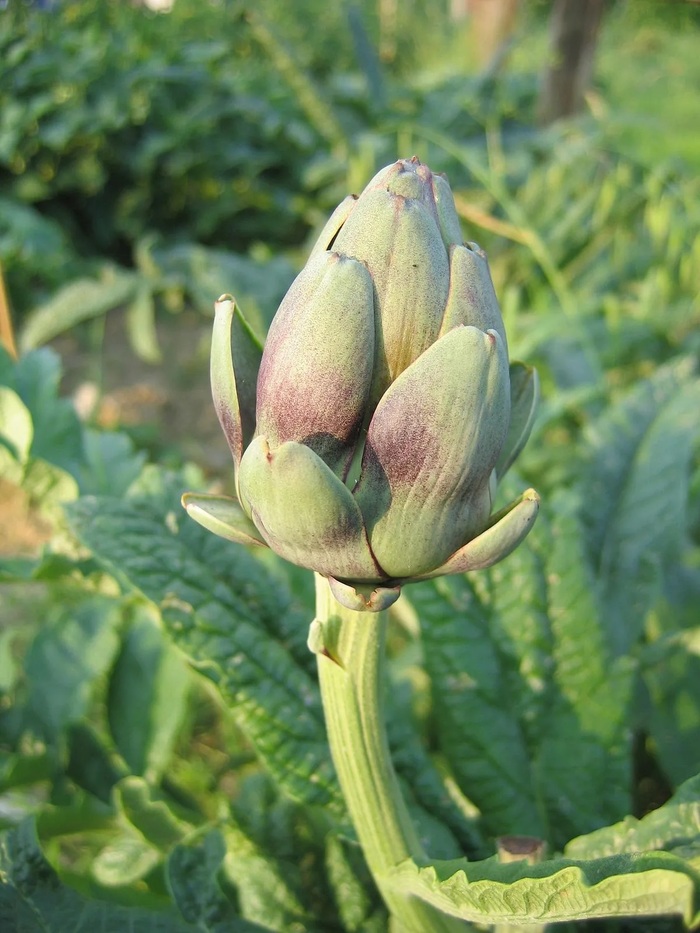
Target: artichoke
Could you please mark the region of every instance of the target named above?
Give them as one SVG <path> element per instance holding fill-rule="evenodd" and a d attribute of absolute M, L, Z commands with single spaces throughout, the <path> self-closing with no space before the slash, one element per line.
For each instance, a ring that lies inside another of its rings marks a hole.
<path fill-rule="evenodd" d="M 448 182 L 414 157 L 381 170 L 359 197 L 349 197 L 335 210 L 273 319 L 263 352 L 230 295 L 217 301 L 211 360 L 212 390 L 217 413 L 233 455 L 237 498 L 186 493 L 182 503 L 195 520 L 226 539 L 268 546 L 288 560 L 326 576 L 337 599 L 350 609 L 379 610 L 395 601 L 404 583 L 486 567 L 505 557 L 526 536 L 536 517 L 539 499 L 532 489 L 497 514 L 491 514 L 495 485 L 527 441 L 538 395 L 536 371 L 508 360 L 507 340 L 485 253 L 474 243 L 464 243 Z"/>

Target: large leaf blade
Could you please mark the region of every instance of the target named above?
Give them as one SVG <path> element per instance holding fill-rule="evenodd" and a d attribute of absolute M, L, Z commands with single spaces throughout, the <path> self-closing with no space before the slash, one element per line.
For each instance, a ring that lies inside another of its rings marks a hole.
<path fill-rule="evenodd" d="M 659 590 L 660 576 L 664 561 L 678 551 L 686 521 L 689 459 L 698 438 L 697 412 L 700 407 L 700 382 L 694 375 L 694 365 L 690 359 L 679 359 L 661 368 L 620 401 L 606 410 L 588 429 L 588 448 L 589 464 L 584 476 L 586 491 L 583 516 L 588 532 L 589 548 L 600 580 L 609 631 L 616 654 L 625 654 L 642 633 L 644 619 Z"/>
<path fill-rule="evenodd" d="M 99 930 L 103 933 L 124 933 L 125 929 L 132 933 L 186 933 L 195 929 L 170 910 L 159 911 L 121 906 L 117 904 L 87 899 L 63 884 L 41 851 L 33 820 L 27 819 L 14 829 L 0 836 L 0 929 L 22 933 L 89 933 Z"/>
<path fill-rule="evenodd" d="M 464 860 L 420 866 L 409 859 L 390 873 L 391 887 L 404 894 L 418 896 L 447 914 L 475 923 L 520 925 L 617 917 L 646 917 L 678 915 L 688 924 L 699 919 L 694 904 L 698 879 L 683 860 L 667 852 L 617 856 L 581 863 L 558 859 L 530 866 L 522 863 L 500 864 L 496 861 L 470 863 Z"/>
<path fill-rule="evenodd" d="M 479 808 L 488 831 L 493 834 L 515 832 L 538 836 L 545 835 L 537 810 L 526 742 L 519 722 L 513 718 L 504 692 L 501 661 L 490 637 L 488 614 L 465 578 L 449 577 L 416 586 L 410 595 L 420 617 L 426 668 L 430 676 L 437 730 L 441 747 L 462 789 Z"/>
<path fill-rule="evenodd" d="M 135 588 L 161 608 L 163 621 L 175 643 L 205 675 L 215 682 L 237 721 L 277 781 L 293 798 L 342 810 L 342 801 L 329 756 L 318 689 L 311 677 L 296 663 L 286 645 L 266 632 L 261 608 L 267 597 L 257 588 L 277 586 L 247 554 L 251 573 L 244 590 L 237 580 L 216 575 L 197 551 L 197 538 L 188 524 L 180 535 L 178 520 L 189 521 L 183 512 L 163 511 L 147 499 L 121 500 L 86 497 L 71 509 L 72 522 L 82 540 L 113 573 L 130 588 Z"/>

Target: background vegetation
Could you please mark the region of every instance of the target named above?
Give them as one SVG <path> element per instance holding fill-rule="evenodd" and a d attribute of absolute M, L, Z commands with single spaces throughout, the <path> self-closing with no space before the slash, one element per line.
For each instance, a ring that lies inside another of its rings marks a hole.
<path fill-rule="evenodd" d="M 375 4 L 178 1 L 167 16 L 128 3 L 80 0 L 44 10 L 12 1 L 0 13 L 0 258 L 21 356 L 15 360 L 6 323 L 0 366 L 0 819 L 7 830 L 0 844 L 0 916 L 19 930 L 115 929 L 154 930 L 384 930 L 386 918 L 355 845 L 330 768 L 307 633 L 313 598 L 306 574 L 208 536 L 179 511 L 184 488 L 228 488 L 227 454 L 208 397 L 205 355 L 214 298 L 232 291 L 261 336 L 328 210 L 392 159 L 413 154 L 449 176 L 468 238 L 486 247 L 515 357 L 537 364 L 544 387 L 539 419 L 518 470 L 543 496 L 543 515 L 527 544 L 492 572 L 410 588 L 393 623 L 391 739 L 398 770 L 431 855 L 485 858 L 503 833 L 528 833 L 577 858 L 635 847 L 626 814 L 643 817 L 683 786 L 672 816 L 644 826 L 639 845 L 680 852 L 697 871 L 697 775 L 700 771 L 700 492 L 697 355 L 700 350 L 700 137 L 696 125 L 700 12 L 694 4 L 638 0 L 611 4 L 603 22 L 592 85 L 581 114 L 542 127 L 537 120 L 538 88 L 547 57 L 549 2 L 523 3 L 505 56 L 477 69 L 469 22 L 454 21 L 446 3 Z M 600 842 L 588 835 L 610 823 L 614 827 Z"/>

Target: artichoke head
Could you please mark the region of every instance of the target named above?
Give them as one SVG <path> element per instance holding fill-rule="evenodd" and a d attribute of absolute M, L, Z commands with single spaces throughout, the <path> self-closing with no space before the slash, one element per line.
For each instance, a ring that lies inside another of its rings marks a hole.
<path fill-rule="evenodd" d="M 242 543 L 267 545 L 284 558 L 327 576 L 338 601 L 357 610 L 381 610 L 396 599 L 403 583 L 487 567 L 506 556 L 526 536 L 536 517 L 539 499 L 532 489 L 497 514 L 491 514 L 495 485 L 522 448 L 531 428 L 538 392 L 536 372 L 520 363 L 509 363 L 506 336 L 485 253 L 476 244 L 464 242 L 448 182 L 415 158 L 395 163 L 377 174 L 360 196 L 347 198 L 329 218 L 306 264 L 278 308 L 262 351 L 230 295 L 217 301 L 211 361 L 212 390 L 217 413 L 234 458 L 237 499 L 188 493 L 182 500 L 192 518 L 219 535 Z"/>

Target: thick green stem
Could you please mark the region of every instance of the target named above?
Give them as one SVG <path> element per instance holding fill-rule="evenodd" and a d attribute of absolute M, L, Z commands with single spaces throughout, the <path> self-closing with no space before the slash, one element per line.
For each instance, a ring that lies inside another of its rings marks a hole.
<path fill-rule="evenodd" d="M 317 651 L 320 684 L 331 751 L 341 788 L 368 865 L 392 916 L 392 931 L 404 933 L 452 933 L 465 930 L 465 924 L 443 914 L 419 899 L 392 892 L 385 883 L 385 875 L 388 869 L 406 859 L 426 860 L 402 796 L 389 754 L 384 723 L 382 697 L 382 679 L 387 621 L 384 613 L 358 612 L 343 607 L 333 597 L 325 579 L 316 575 L 317 604 L 312 643 Z"/>

